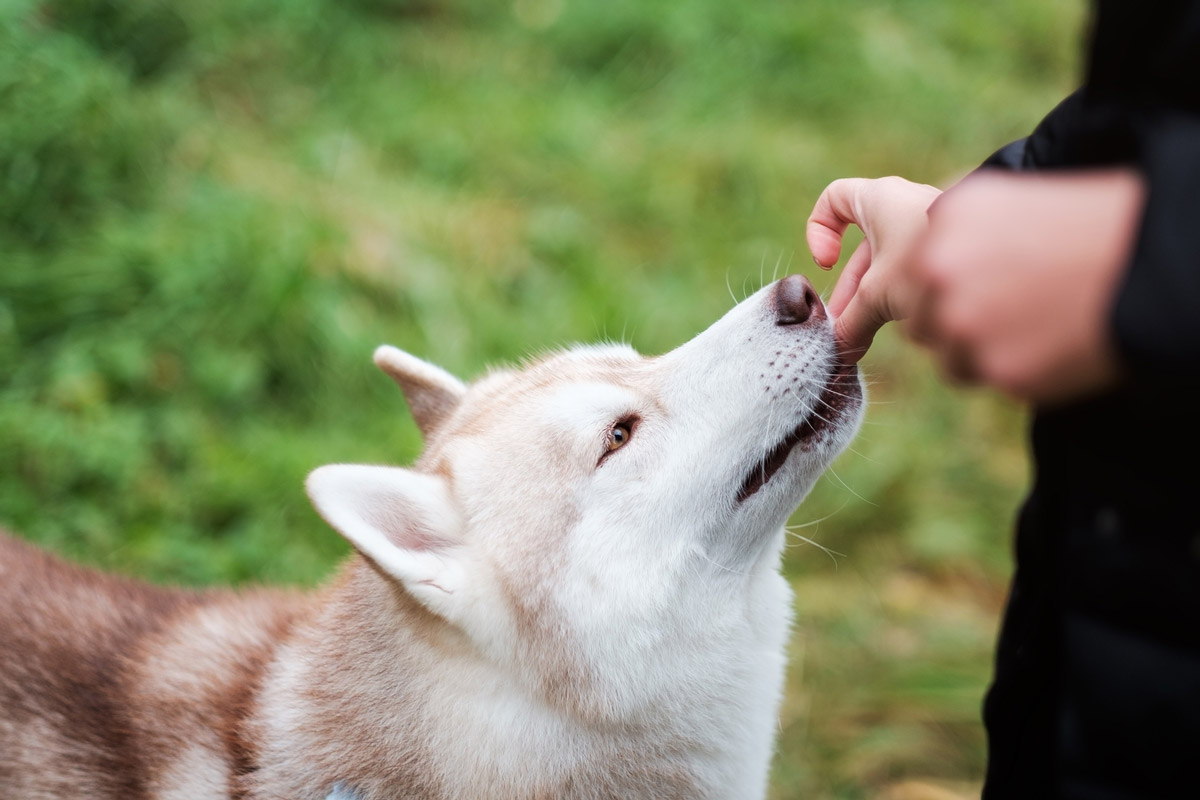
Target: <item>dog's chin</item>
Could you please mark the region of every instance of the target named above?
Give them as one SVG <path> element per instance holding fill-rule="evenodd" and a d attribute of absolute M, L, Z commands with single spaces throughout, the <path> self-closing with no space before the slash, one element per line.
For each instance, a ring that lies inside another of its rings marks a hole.
<path fill-rule="evenodd" d="M 735 505 L 740 506 L 763 489 L 787 462 L 795 450 L 811 453 L 822 462 L 822 468 L 835 457 L 840 449 L 838 431 L 848 425 L 853 425 L 854 418 L 861 406 L 863 394 L 857 367 L 853 364 L 839 364 L 834 370 L 812 410 L 804 420 L 775 445 L 749 470 L 736 493 Z"/>

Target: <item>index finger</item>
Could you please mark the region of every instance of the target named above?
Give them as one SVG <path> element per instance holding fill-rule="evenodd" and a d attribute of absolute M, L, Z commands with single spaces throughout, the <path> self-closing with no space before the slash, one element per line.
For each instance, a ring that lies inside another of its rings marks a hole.
<path fill-rule="evenodd" d="M 846 178 L 836 180 L 828 185 L 818 198 L 806 224 L 806 241 L 817 264 L 827 270 L 837 263 L 840 256 L 842 240 L 849 224 L 859 225 L 859 216 L 855 208 L 857 195 L 868 179 L 858 178 Z"/>

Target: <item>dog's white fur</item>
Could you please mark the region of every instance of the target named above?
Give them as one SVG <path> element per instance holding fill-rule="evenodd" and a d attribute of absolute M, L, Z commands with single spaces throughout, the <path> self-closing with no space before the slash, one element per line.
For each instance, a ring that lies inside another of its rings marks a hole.
<path fill-rule="evenodd" d="M 313 595 L 189 593 L 155 589 L 67 566 L 12 540 L 0 539 L 0 662 L 0 795 L 17 798 L 323 798 L 335 791 L 362 798 L 674 798 L 736 800 L 764 797 L 784 672 L 791 594 L 778 570 L 785 520 L 858 428 L 863 399 L 857 374 L 838 370 L 831 327 L 818 300 L 802 325 L 779 322 L 780 285 L 772 285 L 743 302 L 694 340 L 655 359 L 618 345 L 579 347 L 465 384 L 441 369 L 391 347 L 380 347 L 374 360 L 401 385 L 427 442 L 413 468 L 332 464 L 313 471 L 306 486 L 316 508 L 357 550 L 328 585 Z M 787 457 L 773 477 L 766 461 L 773 450 Z M 622 445 L 611 437 L 618 424 L 630 434 Z"/>

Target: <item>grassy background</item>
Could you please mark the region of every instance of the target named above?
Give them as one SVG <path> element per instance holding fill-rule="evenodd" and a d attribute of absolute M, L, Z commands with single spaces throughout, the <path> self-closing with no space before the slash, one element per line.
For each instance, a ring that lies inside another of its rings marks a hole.
<path fill-rule="evenodd" d="M 0 0 L 0 523 L 71 557 L 163 582 L 319 582 L 346 547 L 310 510 L 300 485 L 308 470 L 326 461 L 410 461 L 421 444 L 394 386 L 369 364 L 374 345 L 389 341 L 470 378 L 490 364 L 576 340 L 623 337 L 644 352 L 664 352 L 705 327 L 740 297 L 783 271 L 806 272 L 826 293 L 833 281 L 810 264 L 801 224 L 822 187 L 837 176 L 898 174 L 943 186 L 1033 125 L 1077 80 L 1083 0 L 1016 0 L 1001 4 L 943 0 L 672 0 L 218 0 L 189 4 L 136 0 Z M 841 554 L 831 557 L 797 539 L 785 562 L 798 594 L 798 622 L 771 797 L 911 799 L 977 795 L 984 755 L 978 711 L 1009 568 L 1010 520 L 1027 480 L 1021 412 L 993 396 L 945 388 L 924 357 L 886 331 L 864 363 L 872 381 L 868 426 L 794 519 L 798 532 Z"/>

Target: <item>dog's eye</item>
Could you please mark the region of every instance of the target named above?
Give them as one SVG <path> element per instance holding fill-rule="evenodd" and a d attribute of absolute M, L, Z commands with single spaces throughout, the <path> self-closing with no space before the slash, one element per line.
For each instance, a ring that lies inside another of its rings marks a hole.
<path fill-rule="evenodd" d="M 614 452 L 628 443 L 639 421 L 638 416 L 629 416 L 614 424 L 609 430 L 606 438 L 604 451 L 596 465 L 602 464 Z"/>
<path fill-rule="evenodd" d="M 610 452 L 622 447 L 631 437 L 631 427 L 628 423 L 622 422 L 614 426 L 609 432 L 607 444 L 607 450 Z"/>

